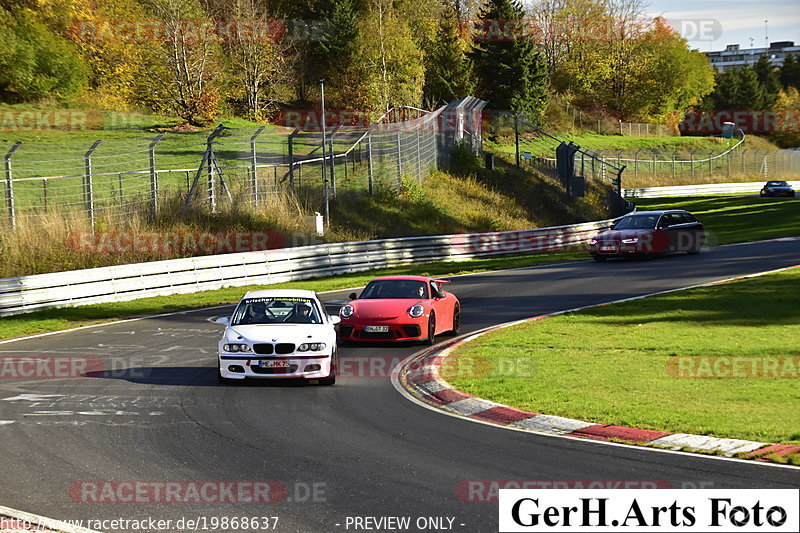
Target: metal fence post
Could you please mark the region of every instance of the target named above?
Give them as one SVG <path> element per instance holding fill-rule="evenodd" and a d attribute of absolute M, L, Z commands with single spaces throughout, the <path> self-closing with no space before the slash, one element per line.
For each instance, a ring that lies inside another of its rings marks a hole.
<path fill-rule="evenodd" d="M 93 153 L 103 140 L 97 140 L 85 154 L 84 158 L 85 166 L 84 182 L 85 188 L 85 203 L 90 224 L 93 229 L 95 216 L 94 211 L 94 206 L 93 187 L 92 174 L 91 157 Z"/>
<path fill-rule="evenodd" d="M 208 176 L 207 187 L 209 202 L 212 213 L 216 213 L 216 199 L 215 176 L 214 168 L 215 168 L 213 148 L 213 143 L 215 139 L 222 131 L 225 127 L 220 124 L 214 130 L 207 139 L 206 144 L 206 160 L 208 165 L 207 176 Z M 187 203 L 189 199 L 187 195 Z"/>
<path fill-rule="evenodd" d="M 337 131 L 334 132 L 328 142 L 329 142 L 330 168 L 330 196 L 335 199 L 336 195 L 336 186 L 335 167 L 336 157 L 334 151 L 333 142 L 333 138 Z"/>
<path fill-rule="evenodd" d="M 399 130 L 396 135 L 397 151 L 397 181 L 398 191 L 402 186 L 402 161 L 401 140 L 401 136 Z"/>
<path fill-rule="evenodd" d="M 731 173 L 731 155 L 730 150 L 727 155 L 727 176 L 730 177 Z"/>
<path fill-rule="evenodd" d="M 675 178 L 676 172 L 676 154 L 677 153 L 673 152 L 672 157 L 672 177 Z"/>
<path fill-rule="evenodd" d="M 710 151 L 712 152 L 709 152 L 709 167 L 708 165 L 709 173 L 709 177 L 713 177 L 713 157 L 714 151 Z"/>
<path fill-rule="evenodd" d="M 12 229 L 14 229 L 16 225 L 15 210 L 15 205 L 13 191 L 12 171 L 11 162 L 11 158 L 22 143 L 17 141 L 5 156 L 6 192 L 6 205 L 8 213 L 9 222 Z"/>
<path fill-rule="evenodd" d="M 518 115 L 515 115 L 514 120 L 515 142 L 516 161 L 516 165 L 519 169 L 520 165 L 520 160 L 519 137 L 519 119 Z"/>
<path fill-rule="evenodd" d="M 257 206 L 259 202 L 257 172 L 257 167 L 258 163 L 257 156 L 256 140 L 266 127 L 267 126 L 260 126 L 250 138 L 251 160 L 251 169 L 252 179 L 251 183 L 252 191 L 252 197 L 253 205 Z"/>
<path fill-rule="evenodd" d="M 295 136 L 299 133 L 300 129 L 296 128 L 288 137 L 288 147 L 289 181 L 290 188 L 293 192 L 295 191 L 294 174 L 294 160 L 293 145 Z"/>
<path fill-rule="evenodd" d="M 372 149 L 371 136 L 367 134 L 366 142 L 367 140 L 367 152 L 368 174 L 368 184 L 369 194 L 372 195 L 374 194 L 373 185 L 373 168 Z"/>
<path fill-rule="evenodd" d="M 150 144 L 148 149 L 149 153 L 151 201 L 151 214 L 154 219 L 157 215 L 158 207 L 158 174 L 156 170 L 155 151 L 156 146 L 164 136 L 166 132 L 160 132 Z"/>
<path fill-rule="evenodd" d="M 416 135 L 416 144 L 417 166 L 417 180 L 421 182 L 422 178 L 421 163 L 421 159 L 420 136 L 419 126 L 417 126 Z"/>
<path fill-rule="evenodd" d="M 691 151 L 690 154 L 690 163 L 691 173 L 693 178 L 695 177 L 694 158 L 694 151 Z"/>
<path fill-rule="evenodd" d="M 634 163 L 634 177 L 638 177 L 638 170 L 639 154 L 641 150 L 642 149 L 638 149 L 635 154 Z"/>

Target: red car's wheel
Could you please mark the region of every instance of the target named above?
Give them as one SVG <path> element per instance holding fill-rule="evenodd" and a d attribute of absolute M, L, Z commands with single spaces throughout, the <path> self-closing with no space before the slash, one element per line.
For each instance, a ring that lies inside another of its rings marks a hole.
<path fill-rule="evenodd" d="M 435 316 L 432 310 L 429 317 L 428 326 L 428 337 L 425 342 L 426 344 L 431 345 L 435 345 Z"/>
<path fill-rule="evenodd" d="M 461 324 L 460 307 L 457 303 L 454 308 L 453 317 L 452 329 L 448 333 L 448 335 L 457 336 L 460 332 Z"/>

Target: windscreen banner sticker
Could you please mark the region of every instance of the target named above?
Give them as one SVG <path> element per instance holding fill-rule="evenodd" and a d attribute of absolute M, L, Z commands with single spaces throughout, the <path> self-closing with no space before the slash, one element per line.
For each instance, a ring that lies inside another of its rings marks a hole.
<path fill-rule="evenodd" d="M 699 490 L 640 489 L 620 490 L 548 489 L 544 490 L 514 489 L 500 489 L 499 494 L 499 532 L 658 533 L 696 532 L 701 533 L 761 532 L 780 533 L 797 533 L 800 529 L 800 489 L 730 490 L 707 489 Z"/>
<path fill-rule="evenodd" d="M 273 303 L 277 302 L 292 303 L 308 303 L 311 301 L 309 298 L 293 297 L 262 297 L 258 298 L 249 298 L 244 302 L 248 304 L 257 303 Z"/>

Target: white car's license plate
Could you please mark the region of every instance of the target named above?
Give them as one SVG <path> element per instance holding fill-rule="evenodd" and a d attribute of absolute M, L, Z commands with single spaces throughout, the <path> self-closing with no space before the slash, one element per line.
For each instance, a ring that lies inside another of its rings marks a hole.
<path fill-rule="evenodd" d="M 365 329 L 365 332 L 375 333 L 382 332 L 384 333 L 389 331 L 389 327 L 387 326 L 365 326 L 364 331 Z"/>
<path fill-rule="evenodd" d="M 616 246 L 612 245 L 604 245 L 600 247 L 600 251 L 603 252 L 616 252 L 617 250 Z"/>
<path fill-rule="evenodd" d="M 259 364 L 260 368 L 290 368 L 290 361 L 286 360 L 261 360 Z"/>

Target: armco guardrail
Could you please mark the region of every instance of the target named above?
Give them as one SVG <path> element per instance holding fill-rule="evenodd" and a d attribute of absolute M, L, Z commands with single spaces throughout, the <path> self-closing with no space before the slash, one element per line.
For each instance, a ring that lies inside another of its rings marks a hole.
<path fill-rule="evenodd" d="M 759 182 L 733 183 L 721 183 L 683 186 L 673 186 L 623 189 L 623 197 L 628 198 L 646 198 L 724 194 L 734 194 L 757 193 L 761 190 L 766 181 Z M 788 183 L 797 191 L 800 186 L 800 181 L 789 181 Z"/>
<path fill-rule="evenodd" d="M 263 285 L 330 275 L 349 273 L 419 262 L 442 260 L 459 260 L 503 254 L 562 250 L 567 247 L 585 244 L 597 230 L 607 228 L 614 220 L 608 220 L 565 226 L 516 231 L 430 236 L 330 244 L 274 250 L 196 257 L 27 276 L 0 280 L 0 317 L 41 309 L 131 300 L 137 298 L 194 292 L 234 286 Z"/>

